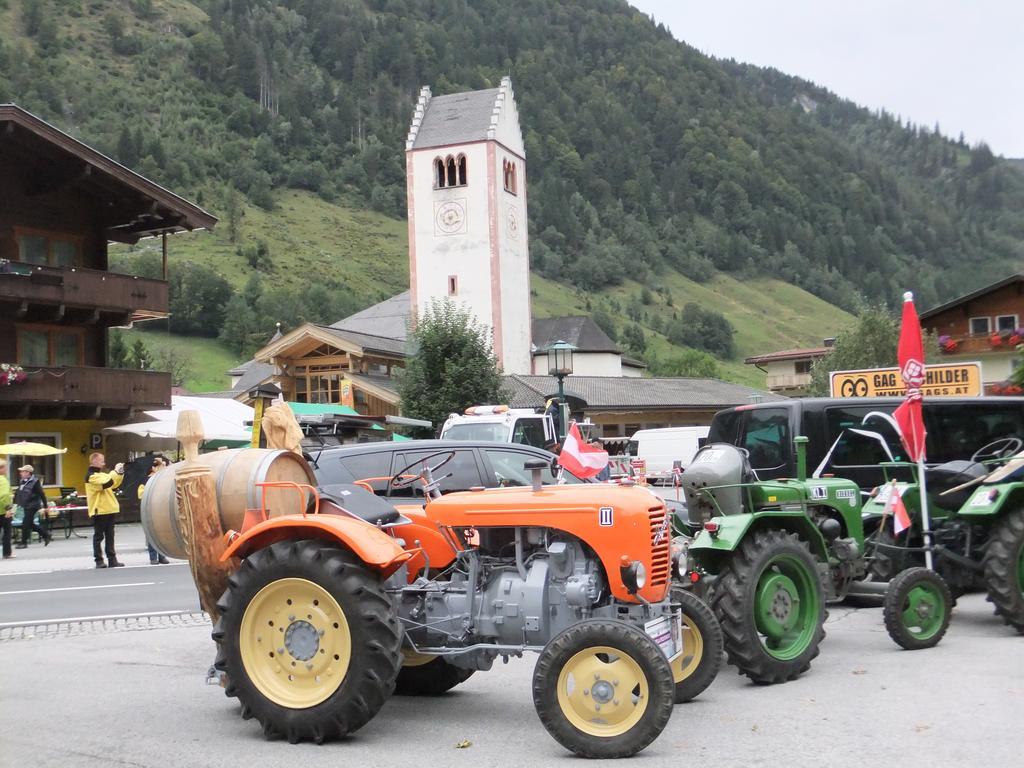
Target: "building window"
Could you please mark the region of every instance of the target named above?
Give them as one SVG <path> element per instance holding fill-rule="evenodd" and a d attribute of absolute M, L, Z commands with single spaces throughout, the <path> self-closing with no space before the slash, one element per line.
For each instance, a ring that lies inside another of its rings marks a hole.
<path fill-rule="evenodd" d="M 451 297 L 457 296 L 458 292 L 458 279 L 457 275 L 450 275 L 448 278 L 448 295 Z"/>
<path fill-rule="evenodd" d="M 503 173 L 504 187 L 505 191 L 515 195 L 517 192 L 517 167 L 515 163 L 506 159 L 503 162 Z"/>
<path fill-rule="evenodd" d="M 1001 315 L 996 317 L 996 330 L 1000 332 L 1007 331 L 1014 331 L 1018 326 L 1018 315 L 1014 314 L 1012 315 Z"/>
<path fill-rule="evenodd" d="M 41 479 L 45 486 L 59 486 L 63 484 L 60 455 L 51 456 L 26 458 L 27 462 L 33 466 L 35 475 Z M 6 434 L 6 442 L 11 443 L 24 441 L 41 443 L 61 449 L 61 433 L 48 433 L 20 432 Z M 21 465 L 20 457 L 11 456 L 8 461 L 8 471 L 12 488 L 16 488 L 20 478 L 17 472 L 17 467 Z"/>
<path fill-rule="evenodd" d="M 82 238 L 78 236 L 30 229 L 15 228 L 15 235 L 18 246 L 19 260 L 26 263 L 58 267 L 72 267 L 81 265 Z"/>
<path fill-rule="evenodd" d="M 84 354 L 84 333 L 83 329 L 65 328 L 57 326 L 23 325 L 17 327 L 16 338 L 16 356 L 18 364 L 33 366 L 83 366 Z"/>
<path fill-rule="evenodd" d="M 797 360 L 794 365 L 796 374 L 807 374 L 811 373 L 812 361 L 808 360 Z"/>
<path fill-rule="evenodd" d="M 970 335 L 988 335 L 991 331 L 991 318 L 987 317 L 972 317 L 969 321 Z"/>
<path fill-rule="evenodd" d="M 465 155 L 460 153 L 457 157 L 450 155 L 445 158 L 436 157 L 433 163 L 434 171 L 434 189 L 462 186 L 466 186 L 468 181 L 467 159 Z"/>

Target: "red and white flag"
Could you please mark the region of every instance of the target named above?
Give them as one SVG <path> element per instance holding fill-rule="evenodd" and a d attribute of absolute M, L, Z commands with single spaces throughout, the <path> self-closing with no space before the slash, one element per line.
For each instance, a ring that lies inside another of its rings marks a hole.
<path fill-rule="evenodd" d="M 896 536 L 911 526 L 910 516 L 902 499 L 898 486 L 894 485 L 891 490 L 891 494 L 888 503 L 888 510 L 893 516 L 893 531 Z"/>
<path fill-rule="evenodd" d="M 582 437 L 575 422 L 572 422 L 560 452 L 559 461 L 560 465 L 577 477 L 584 479 L 596 476 L 608 465 L 609 457 L 607 452 L 588 444 Z"/>
<path fill-rule="evenodd" d="M 921 389 L 925 382 L 924 353 L 919 319 L 913 301 L 913 293 L 905 292 L 902 312 L 901 331 L 898 347 L 898 363 L 907 394 L 905 401 L 894 411 L 893 415 L 899 429 L 902 443 L 907 451 L 909 460 L 913 462 L 922 462 L 925 458 L 926 433 L 923 416 Z"/>

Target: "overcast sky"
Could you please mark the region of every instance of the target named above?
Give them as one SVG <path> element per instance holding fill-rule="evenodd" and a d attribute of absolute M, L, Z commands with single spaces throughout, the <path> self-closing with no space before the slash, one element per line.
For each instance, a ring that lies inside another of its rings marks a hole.
<path fill-rule="evenodd" d="M 671 28 L 674 36 L 711 55 L 766 66 L 808 79 L 869 108 L 882 108 L 929 127 L 938 122 L 943 133 L 955 139 L 962 130 L 970 144 L 985 140 L 996 153 L 1009 157 L 1024 157 L 1024 0 L 629 0 L 633 5 Z"/>

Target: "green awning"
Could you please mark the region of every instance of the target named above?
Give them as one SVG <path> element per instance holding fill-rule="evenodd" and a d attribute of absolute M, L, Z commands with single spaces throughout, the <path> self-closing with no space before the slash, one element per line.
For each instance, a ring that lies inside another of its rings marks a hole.
<path fill-rule="evenodd" d="M 392 441 L 409 441 L 413 439 L 397 433 L 392 433 Z"/>
<path fill-rule="evenodd" d="M 342 415 L 360 415 L 357 411 L 348 406 L 337 404 L 307 403 L 288 402 L 288 405 L 296 416 L 305 415 L 333 414 Z"/>
<path fill-rule="evenodd" d="M 292 402 L 287 402 L 295 416 L 328 414 L 348 416 L 362 416 L 358 412 L 351 407 L 339 404 L 306 403 Z M 376 423 L 367 423 L 366 429 L 384 430 L 384 427 Z"/>

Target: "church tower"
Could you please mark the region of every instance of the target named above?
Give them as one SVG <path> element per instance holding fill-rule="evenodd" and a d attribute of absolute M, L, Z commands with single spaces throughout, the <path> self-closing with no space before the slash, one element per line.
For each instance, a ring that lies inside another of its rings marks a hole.
<path fill-rule="evenodd" d="M 511 80 L 505 76 L 498 88 L 433 97 L 429 87 L 422 87 L 406 143 L 406 157 L 411 299 L 412 309 L 420 315 L 434 298 L 449 297 L 468 308 L 478 321 L 492 328 L 495 354 L 505 374 L 531 374 L 531 329 L 525 152 Z"/>

